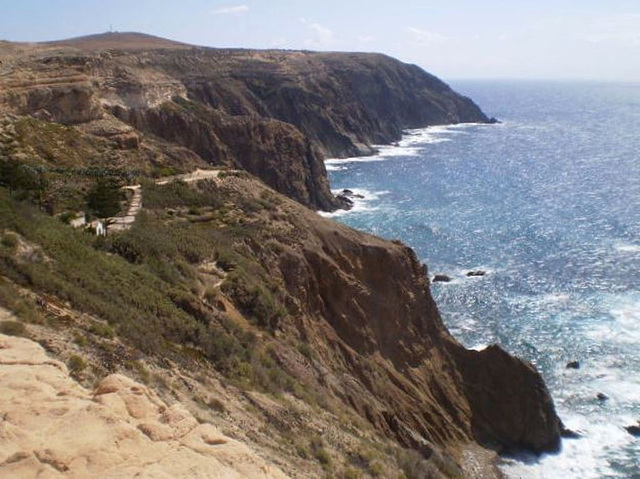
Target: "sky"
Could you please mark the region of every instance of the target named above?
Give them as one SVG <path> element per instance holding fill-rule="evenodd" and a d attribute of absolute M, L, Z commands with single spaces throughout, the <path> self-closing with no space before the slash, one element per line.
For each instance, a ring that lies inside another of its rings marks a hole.
<path fill-rule="evenodd" d="M 46 41 L 108 31 L 138 31 L 198 45 L 218 47 L 278 48 L 335 51 L 374 51 L 388 54 L 406 62 L 414 63 L 445 79 L 574 79 L 616 81 L 640 81 L 640 0 L 397 0 L 393 1 L 333 0 L 314 1 L 298 0 L 240 0 L 236 1 L 200 0 L 0 0 L 0 39 L 15 41 Z"/>

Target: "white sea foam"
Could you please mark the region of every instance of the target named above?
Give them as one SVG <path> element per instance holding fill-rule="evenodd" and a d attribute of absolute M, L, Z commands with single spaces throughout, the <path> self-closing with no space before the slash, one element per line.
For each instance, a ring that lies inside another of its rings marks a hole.
<path fill-rule="evenodd" d="M 377 151 L 377 155 L 367 156 L 329 159 L 325 160 L 325 165 L 328 171 L 336 171 L 347 168 L 339 165 L 346 165 L 354 163 L 363 163 L 385 161 L 390 158 L 417 156 L 423 149 L 423 145 L 452 141 L 448 136 L 462 133 L 465 128 L 485 125 L 474 123 L 466 123 L 464 124 L 433 126 L 420 129 L 407 130 L 401 140 L 395 144 L 391 145 L 372 145 Z"/>
<path fill-rule="evenodd" d="M 477 351 L 482 351 L 489 347 L 489 344 L 483 343 L 479 343 L 473 345 L 468 348 L 469 349 Z"/>
<path fill-rule="evenodd" d="M 377 156 L 382 160 L 389 158 L 398 157 L 408 157 L 417 156 L 422 149 L 418 147 L 403 146 L 399 143 L 398 145 L 377 145 L 373 146 L 378 150 Z"/>
<path fill-rule="evenodd" d="M 627 297 L 612 297 L 605 300 L 609 305 L 609 314 L 614 321 L 600 321 L 596 324 L 592 325 L 586 333 L 591 339 L 601 342 L 605 341 L 629 344 L 640 344 L 640 299 Z"/>
<path fill-rule="evenodd" d="M 624 253 L 640 253 L 640 245 L 635 244 L 625 243 L 619 242 L 614 245 L 614 248 L 618 251 Z"/>
<path fill-rule="evenodd" d="M 355 157 L 343 158 L 331 159 L 325 160 L 325 167 L 331 167 L 335 165 L 344 165 L 354 163 L 361 163 L 374 162 L 385 161 L 386 158 L 376 155 L 374 156 L 369 156 Z"/>
<path fill-rule="evenodd" d="M 562 451 L 557 454 L 546 454 L 538 458 L 534 456 L 524 454 L 516 456 L 512 459 L 505 459 L 501 467 L 504 473 L 510 478 L 531 479 L 565 479 L 569 477 L 579 477 L 585 479 L 599 479 L 603 477 L 620 478 L 626 477 L 611 468 L 607 460 L 616 451 L 620 451 L 634 441 L 633 437 L 614 421 L 602 419 L 598 420 L 579 415 L 573 415 L 564 411 L 560 411 L 560 415 L 568 428 L 580 433 L 582 437 L 578 439 L 569 439 L 563 440 Z"/>
<path fill-rule="evenodd" d="M 333 212 L 329 212 L 317 211 L 321 216 L 329 218 L 334 218 L 350 214 L 375 211 L 379 210 L 379 206 L 372 205 L 372 203 L 380 199 L 380 197 L 389 193 L 389 191 L 371 191 L 361 188 L 349 188 L 349 190 L 353 192 L 353 197 L 349 197 L 353 202 L 353 207 L 349 210 L 337 210 Z M 333 190 L 332 194 L 339 194 L 344 190 Z"/>

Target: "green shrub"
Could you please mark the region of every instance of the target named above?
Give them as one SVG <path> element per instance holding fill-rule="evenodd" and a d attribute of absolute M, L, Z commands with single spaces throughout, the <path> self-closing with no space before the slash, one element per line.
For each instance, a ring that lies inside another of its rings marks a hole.
<path fill-rule="evenodd" d="M 157 185 L 152 182 L 143 182 L 143 195 L 145 208 L 152 209 L 178 208 L 183 207 L 192 208 L 196 210 L 201 207 L 208 207 L 217 208 L 223 203 L 217 187 L 214 181 L 204 180 L 191 185 L 181 181 L 174 181 L 164 185 Z M 196 212 L 192 214 L 200 214 Z"/>
<path fill-rule="evenodd" d="M 70 372 L 76 375 L 82 373 L 86 369 L 87 365 L 85 361 L 81 356 L 77 355 L 72 355 L 69 359 L 67 364 Z"/>
<path fill-rule="evenodd" d="M 71 221 L 76 218 L 76 214 L 72 212 L 67 211 L 59 215 L 59 218 L 62 223 L 66 224 L 70 224 Z"/>
<path fill-rule="evenodd" d="M 150 373 L 145 366 L 141 361 L 127 361 L 126 366 L 130 369 L 136 372 L 144 384 L 149 384 L 151 377 Z"/>
<path fill-rule="evenodd" d="M 36 324 L 42 324 L 44 319 L 32 301 L 20 295 L 20 293 L 17 288 L 5 279 L 0 277 L 0 305 L 11 311 L 24 322 Z M 0 260 L 2 257 L 0 254 Z"/>
<path fill-rule="evenodd" d="M 0 333 L 11 336 L 25 336 L 26 332 L 26 329 L 23 323 L 16 321 L 7 320 L 5 321 L 0 321 Z"/>
<path fill-rule="evenodd" d="M 331 463 L 331 457 L 328 452 L 324 447 L 323 439 L 319 436 L 313 435 L 310 441 L 310 449 L 314 457 L 325 467 L 329 466 Z"/>
<path fill-rule="evenodd" d="M 216 398 L 211 398 L 208 403 L 208 406 L 216 411 L 220 413 L 224 413 L 226 412 L 226 408 L 223 402 Z"/>
<path fill-rule="evenodd" d="M 18 246 L 19 242 L 18 238 L 15 234 L 10 232 L 6 232 L 2 237 L 1 241 L 2 245 L 8 248 L 13 250 L 14 249 Z"/>
<path fill-rule="evenodd" d="M 123 192 L 120 188 L 119 180 L 115 178 L 105 178 L 101 177 L 94 183 L 87 193 L 86 198 L 87 209 L 98 218 L 106 218 L 116 216 L 120 211 L 120 202 L 123 196 Z"/>
<path fill-rule="evenodd" d="M 267 289 L 263 284 L 254 278 L 250 278 L 244 271 L 235 270 L 228 275 L 225 281 L 222 285 L 222 291 L 231 296 L 239 310 L 246 316 L 260 326 L 272 331 L 276 329 L 281 318 L 285 316 L 286 312 L 272 292 Z"/>
<path fill-rule="evenodd" d="M 342 471 L 341 476 L 342 479 L 360 479 L 364 476 L 362 476 L 362 472 L 356 469 L 351 467 L 347 467 Z"/>
<path fill-rule="evenodd" d="M 110 325 L 104 323 L 98 322 L 92 322 L 87 329 L 91 333 L 101 337 L 110 339 L 114 337 L 115 333 L 113 329 Z"/>
<path fill-rule="evenodd" d="M 81 333 L 76 331 L 74 334 L 74 343 L 78 345 L 78 346 L 82 348 L 86 346 L 88 342 L 87 338 Z"/>

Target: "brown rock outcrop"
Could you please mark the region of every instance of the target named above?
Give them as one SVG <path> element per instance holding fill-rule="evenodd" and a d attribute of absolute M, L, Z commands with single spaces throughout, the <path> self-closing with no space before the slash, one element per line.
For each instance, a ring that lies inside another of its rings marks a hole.
<path fill-rule="evenodd" d="M 465 350 L 446 330 L 430 292 L 426 267 L 420 264 L 412 250 L 398 242 L 388 242 L 325 219 L 291 202 L 288 216 L 295 227 L 263 226 L 264 237 L 253 247 L 271 276 L 280 279 L 289 296 L 291 315 L 280 326 L 284 336 L 300 337 L 318 352 L 318 360 L 312 364 L 316 381 L 382 431 L 406 446 L 422 449 L 436 446 L 450 448 L 472 440 L 494 449 L 525 448 L 538 452 L 558 449 L 562 424 L 555 412 L 552 400 L 541 377 L 532 366 L 508 354 L 496 345 L 479 352 Z M 224 192 L 226 198 L 233 198 L 235 192 L 259 189 L 248 185 L 251 180 L 237 179 L 235 187 Z M 291 364 L 292 374 L 300 374 L 295 364 L 283 357 L 282 364 Z"/>
<path fill-rule="evenodd" d="M 265 478 L 282 479 L 286 477 L 279 469 L 263 461 L 245 446 L 223 435 L 211 424 L 201 424 L 179 404 L 168 406 L 145 386 L 121 375 L 111 375 L 104 379 L 92 393 L 70 378 L 64 365 L 48 357 L 40 346 L 30 340 L 0 335 L 0 409 L 3 415 L 0 425 L 0 476 L 25 478 L 46 477 L 83 478 L 87 477 L 118 478 L 140 477 Z"/>
<path fill-rule="evenodd" d="M 0 112 L 34 116 L 48 121 L 84 126 L 116 117 L 137 129 L 140 134 L 125 130 L 108 134 L 122 149 L 134 149 L 155 137 L 188 148 L 209 164 L 242 167 L 259 177 L 274 189 L 310 207 L 331 210 L 341 204 L 331 195 L 322 158 L 326 156 L 349 156 L 373 153 L 373 144 L 386 143 L 399 139 L 403 129 L 462 122 L 488 122 L 487 118 L 472 101 L 457 94 L 444 83 L 415 66 L 405 64 L 384 55 L 214 49 L 194 47 L 146 35 L 127 33 L 98 35 L 65 41 L 40 44 L 0 44 L 3 73 L 0 77 Z M 100 135 L 100 128 L 89 127 L 84 129 Z"/>

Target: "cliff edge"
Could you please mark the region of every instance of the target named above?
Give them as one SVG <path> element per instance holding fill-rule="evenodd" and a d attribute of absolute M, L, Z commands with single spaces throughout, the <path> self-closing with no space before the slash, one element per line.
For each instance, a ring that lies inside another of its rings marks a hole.
<path fill-rule="evenodd" d="M 196 47 L 137 33 L 112 33 L 43 44 L 0 43 L 0 114 L 32 115 L 47 121 L 80 127 L 86 133 L 111 140 L 122 150 L 140 150 L 150 164 L 224 165 L 246 169 L 280 192 L 314 209 L 334 210 L 341 204 L 330 193 L 323 158 L 373 154 L 373 145 L 399 140 L 403 129 L 462 122 L 488 122 L 487 118 L 471 100 L 458 94 L 441 81 L 416 66 L 403 63 L 383 55 L 359 53 L 319 53 L 300 51 L 221 49 Z M 171 160 L 161 159 L 171 150 Z"/>
<path fill-rule="evenodd" d="M 27 336 L 41 343 L 53 357 L 65 362 L 85 389 L 70 381 L 63 366 L 30 342 L 0 337 L 0 399 L 9 411 L 2 423 L 0 467 L 12 471 L 78 475 L 101 474 L 101 470 L 140 471 L 141 463 L 128 452 L 150 460 L 159 473 L 172 476 L 192 461 L 195 473 L 210 467 L 225 477 L 399 477 L 416 478 L 497 477 L 496 453 L 521 447 L 537 453 L 558 450 L 562 425 L 543 380 L 534 367 L 494 345 L 482 351 L 467 351 L 447 331 L 431 294 L 427 270 L 408 246 L 363 233 L 317 215 L 311 208 L 333 209 L 340 205 L 330 192 L 322 157 L 371 153 L 373 144 L 397 140 L 403 128 L 488 119 L 472 102 L 421 70 L 381 55 L 207 49 L 136 34 L 111 34 L 43 44 L 0 43 L 0 255 L 0 304 L 17 316 L 0 319 L 0 331 Z M 126 226 L 101 238 L 70 226 L 82 208 L 128 210 L 136 202 Z M 187 181 L 176 173 L 218 166 Z M 273 468 L 228 436 L 247 445 L 279 466 Z M 88 426 L 100 432 L 94 442 L 81 440 Z M 50 424 L 51 446 L 37 431 Z M 146 388 L 123 376 L 136 377 Z"/>

